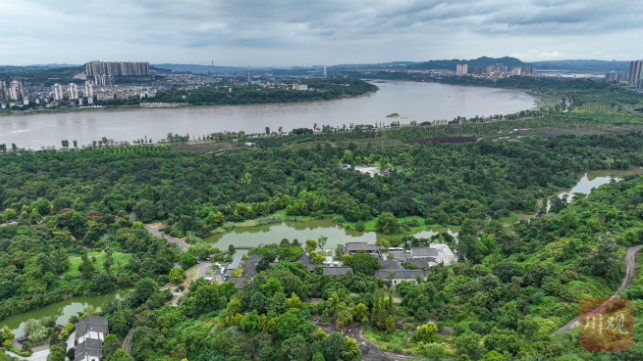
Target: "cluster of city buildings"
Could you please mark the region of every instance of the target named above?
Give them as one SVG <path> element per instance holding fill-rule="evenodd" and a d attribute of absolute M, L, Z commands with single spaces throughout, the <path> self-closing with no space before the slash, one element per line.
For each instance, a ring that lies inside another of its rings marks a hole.
<path fill-rule="evenodd" d="M 87 77 L 103 76 L 115 78 L 126 77 L 150 77 L 150 67 L 149 62 L 107 62 L 93 61 L 85 64 Z"/>
<path fill-rule="evenodd" d="M 627 83 L 635 86 L 640 89 L 643 88 L 643 60 L 636 61 L 631 61 L 630 66 L 629 72 L 627 75 Z"/>
<path fill-rule="evenodd" d="M 12 101 L 16 101 L 16 102 L 24 100 L 24 92 L 22 83 L 17 81 L 12 81 L 8 88 L 5 81 L 0 81 L 0 103 L 3 103 Z"/>
<path fill-rule="evenodd" d="M 510 76 L 536 76 L 536 68 L 531 66 L 512 66 L 511 69 L 499 62 L 498 64 L 487 66 L 483 69 L 482 66 L 469 67 L 469 64 L 457 64 L 456 69 L 456 76 L 471 76 L 493 78 L 502 78 Z"/>

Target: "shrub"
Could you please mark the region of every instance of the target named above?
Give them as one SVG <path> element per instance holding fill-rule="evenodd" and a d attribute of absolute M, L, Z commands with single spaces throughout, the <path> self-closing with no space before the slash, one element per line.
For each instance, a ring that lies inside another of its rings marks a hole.
<path fill-rule="evenodd" d="M 358 231 L 364 231 L 365 227 L 365 226 L 364 222 L 360 220 L 356 223 L 355 228 Z"/>
<path fill-rule="evenodd" d="M 231 222 L 225 222 L 222 226 L 223 229 L 227 231 L 229 231 L 235 228 L 234 224 Z"/>
<path fill-rule="evenodd" d="M 270 216 L 259 217 L 257 220 L 259 225 L 266 225 L 274 223 L 279 223 L 283 222 L 283 217 L 280 215 L 268 215 Z M 225 229 L 225 225 L 224 223 L 224 227 Z"/>

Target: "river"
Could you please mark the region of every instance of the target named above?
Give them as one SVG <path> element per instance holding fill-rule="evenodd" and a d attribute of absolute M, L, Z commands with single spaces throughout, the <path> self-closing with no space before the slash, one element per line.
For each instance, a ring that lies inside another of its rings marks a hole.
<path fill-rule="evenodd" d="M 68 300 L 62 301 L 48 305 L 38 309 L 12 316 L 4 320 L 0 321 L 0 328 L 6 324 L 18 338 L 24 335 L 24 322 L 30 319 L 39 319 L 46 316 L 51 316 L 55 318 L 57 324 L 64 325 L 69 322 L 70 317 L 77 314 L 76 311 L 80 311 L 90 305 L 100 310 L 100 307 L 109 299 L 113 300 L 123 298 L 129 291 L 126 289 L 119 289 L 99 296 L 83 297 L 74 297 Z"/>
<path fill-rule="evenodd" d="M 150 108 L 140 109 L 4 116 L 0 117 L 0 143 L 15 143 L 19 148 L 39 149 L 43 146 L 59 146 L 62 139 L 77 140 L 79 145 L 88 144 L 104 136 L 119 141 L 131 141 L 146 136 L 154 141 L 165 138 L 168 132 L 184 134 L 201 135 L 226 131 L 244 131 L 248 133 L 265 132 L 265 126 L 276 132 L 280 126 L 285 131 L 303 127 L 312 128 L 314 123 L 318 125 L 347 126 L 351 123 L 359 124 L 390 123 L 392 119 L 385 116 L 397 112 L 401 123 L 407 123 L 413 120 L 420 122 L 441 119 L 451 120 L 457 116 L 472 117 L 478 115 L 507 114 L 535 107 L 533 97 L 519 91 L 491 88 L 457 86 L 436 83 L 406 82 L 379 83 L 380 91 L 359 97 L 321 102 L 174 108 Z"/>

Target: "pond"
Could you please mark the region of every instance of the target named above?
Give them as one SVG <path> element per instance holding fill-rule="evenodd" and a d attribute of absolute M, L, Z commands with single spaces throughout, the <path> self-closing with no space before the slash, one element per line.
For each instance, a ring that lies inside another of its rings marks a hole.
<path fill-rule="evenodd" d="M 574 193 L 581 193 L 588 195 L 591 193 L 592 189 L 600 187 L 602 185 L 610 183 L 613 174 L 616 181 L 621 181 L 624 177 L 643 173 L 643 168 L 634 168 L 629 170 L 593 170 L 582 173 L 582 176 L 580 180 L 575 186 L 570 189 L 565 189 L 557 195 L 562 198 L 566 195 L 568 196 L 568 201 L 572 200 Z"/>
<path fill-rule="evenodd" d="M 278 243 L 285 238 L 291 241 L 296 238 L 300 243 L 304 244 L 306 240 L 311 239 L 317 240 L 322 235 L 328 238 L 325 249 L 334 249 L 339 244 L 344 244 L 348 242 L 367 242 L 373 244 L 382 239 L 388 239 L 401 236 L 393 236 L 371 231 L 362 232 L 345 228 L 336 224 L 331 219 L 324 219 L 305 222 L 295 222 L 287 221 L 282 223 L 263 226 L 237 228 L 227 232 L 208 237 L 205 241 L 221 249 L 227 249 L 231 243 L 234 247 L 247 246 L 255 247 L 261 244 Z M 439 233 L 446 231 L 453 236 L 457 235 L 457 228 L 435 227 L 413 235 L 419 238 L 427 238 Z M 247 253 L 247 250 L 237 250 L 239 254 Z"/>
<path fill-rule="evenodd" d="M 46 316 L 51 316 L 55 318 L 57 324 L 64 325 L 69 322 L 69 318 L 73 315 L 77 315 L 76 311 L 81 311 L 86 307 L 90 305 L 99 310 L 102 305 L 109 299 L 113 300 L 122 298 L 129 293 L 129 289 L 118 289 L 102 295 L 87 297 L 74 297 L 68 300 L 58 302 L 47 306 L 10 317 L 4 320 L 0 321 L 0 327 L 7 325 L 18 338 L 24 335 L 24 322 L 30 319 L 39 319 Z"/>
<path fill-rule="evenodd" d="M 594 170 L 578 173 L 581 178 L 577 184 L 574 187 L 563 189 L 556 195 L 561 198 L 567 196 L 568 202 L 571 202 L 575 193 L 582 193 L 588 196 L 592 190 L 610 182 L 613 176 L 616 181 L 621 181 L 624 177 L 639 174 L 643 174 L 643 168 L 635 168 L 628 170 Z M 532 218 L 537 214 L 516 214 L 520 219 L 529 221 Z M 537 199 L 538 205 L 542 205 L 543 199 Z M 551 201 L 548 204 L 548 211 L 551 206 Z"/>

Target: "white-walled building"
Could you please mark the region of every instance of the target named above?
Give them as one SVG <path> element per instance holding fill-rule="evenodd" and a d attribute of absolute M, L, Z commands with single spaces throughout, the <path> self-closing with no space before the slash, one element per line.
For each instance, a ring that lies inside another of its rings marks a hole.
<path fill-rule="evenodd" d="M 70 100 L 79 98 L 78 93 L 78 88 L 76 84 L 72 83 L 70 83 L 68 87 L 68 91 L 69 97 Z"/>
<path fill-rule="evenodd" d="M 59 101 L 63 100 L 64 97 L 63 86 L 57 83 L 52 86 L 52 90 L 54 97 L 55 101 Z"/>
<path fill-rule="evenodd" d="M 88 318 L 81 321 L 76 324 L 76 337 L 74 342 L 75 346 L 75 361 L 99 361 L 103 359 L 102 349 L 102 345 L 105 338 L 109 333 L 108 327 L 108 323 L 105 317 L 93 316 L 90 315 Z"/>

